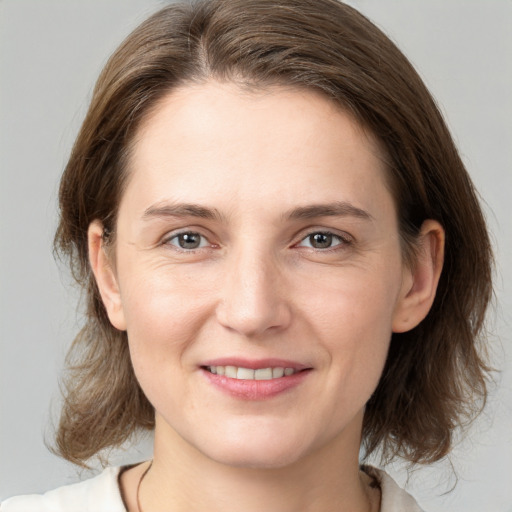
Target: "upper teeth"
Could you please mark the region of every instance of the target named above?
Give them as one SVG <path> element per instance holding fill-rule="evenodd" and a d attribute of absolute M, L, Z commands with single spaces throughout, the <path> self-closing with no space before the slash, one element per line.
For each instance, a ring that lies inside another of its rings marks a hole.
<path fill-rule="evenodd" d="M 208 366 L 207 368 L 211 373 L 241 380 L 269 380 L 285 376 L 289 376 L 297 372 L 292 368 L 275 367 L 275 368 L 250 369 L 241 367 L 229 366 Z"/>

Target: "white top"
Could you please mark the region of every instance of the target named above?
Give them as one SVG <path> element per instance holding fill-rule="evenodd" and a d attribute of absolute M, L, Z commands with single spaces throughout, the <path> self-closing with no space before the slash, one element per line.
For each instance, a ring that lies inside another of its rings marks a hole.
<path fill-rule="evenodd" d="M 0 512 L 126 512 L 118 484 L 118 477 L 121 467 L 112 467 L 106 469 L 98 476 L 78 483 L 64 486 L 48 492 L 42 495 L 31 495 L 19 496 L 8 499 L 0 504 Z M 394 480 L 383 471 L 372 468 L 372 475 L 378 479 L 382 495 L 380 512 L 423 512 L 413 498 L 396 484 Z"/>

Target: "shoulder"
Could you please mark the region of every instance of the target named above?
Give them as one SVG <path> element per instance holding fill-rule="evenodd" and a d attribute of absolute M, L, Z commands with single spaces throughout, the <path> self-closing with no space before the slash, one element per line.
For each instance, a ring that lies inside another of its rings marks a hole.
<path fill-rule="evenodd" d="M 99 476 L 78 483 L 60 487 L 40 495 L 33 495 L 17 496 L 3 501 L 0 505 L 0 512 L 126 512 L 121 496 L 118 484 L 119 467 L 106 468 Z"/>
<path fill-rule="evenodd" d="M 400 487 L 385 471 L 370 466 L 366 466 L 362 469 L 376 480 L 381 490 L 381 505 L 380 512 L 423 512 L 413 497 Z"/>

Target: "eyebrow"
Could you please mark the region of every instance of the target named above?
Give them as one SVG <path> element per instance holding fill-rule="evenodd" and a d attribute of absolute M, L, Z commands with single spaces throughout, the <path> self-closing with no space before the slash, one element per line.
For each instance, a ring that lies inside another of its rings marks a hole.
<path fill-rule="evenodd" d="M 299 220 L 310 219 L 320 217 L 332 217 L 336 216 L 343 217 L 354 217 L 365 220 L 373 220 L 373 217 L 366 211 L 353 205 L 348 202 L 334 202 L 325 204 L 316 204 L 294 208 L 284 213 L 283 218 L 290 220 Z M 191 203 L 185 203 L 171 204 L 163 202 L 151 206 L 145 210 L 142 216 L 143 221 L 153 218 L 182 217 L 188 216 L 212 220 L 223 220 L 226 218 L 216 209 L 203 206 Z"/>
<path fill-rule="evenodd" d="M 294 208 L 285 214 L 284 217 L 293 220 L 300 220 L 321 217 L 332 217 L 336 216 L 343 217 L 355 217 L 364 220 L 374 220 L 370 213 L 347 202 L 342 201 L 325 204 L 316 204 Z"/>
<path fill-rule="evenodd" d="M 188 203 L 168 204 L 170 203 L 158 203 L 147 208 L 142 215 L 142 220 L 147 220 L 153 218 L 182 217 L 189 216 L 212 220 L 222 220 L 223 218 L 219 211 L 213 208 L 204 207 L 196 204 Z"/>

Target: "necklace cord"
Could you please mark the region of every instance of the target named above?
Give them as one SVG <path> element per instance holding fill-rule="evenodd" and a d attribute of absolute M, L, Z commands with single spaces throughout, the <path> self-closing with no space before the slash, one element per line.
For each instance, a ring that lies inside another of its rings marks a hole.
<path fill-rule="evenodd" d="M 143 512 L 140 502 L 140 490 L 142 482 L 147 474 L 151 468 L 153 463 L 153 461 L 151 461 L 149 465 L 146 469 L 141 476 L 137 486 L 136 497 L 137 508 L 137 512 Z"/>
<path fill-rule="evenodd" d="M 152 459 L 150 463 L 141 476 L 138 483 L 136 492 L 136 496 L 137 512 L 144 512 L 140 503 L 140 491 L 141 485 L 144 479 L 151 468 L 153 463 Z M 370 468 L 362 465 L 360 471 L 368 476 L 371 480 L 369 487 L 374 489 L 378 489 L 380 495 L 380 486 L 376 477 L 372 473 Z M 369 502 L 371 510 L 373 510 L 373 505 L 372 501 L 369 495 L 367 495 Z M 380 504 L 376 506 L 380 508 Z"/>

